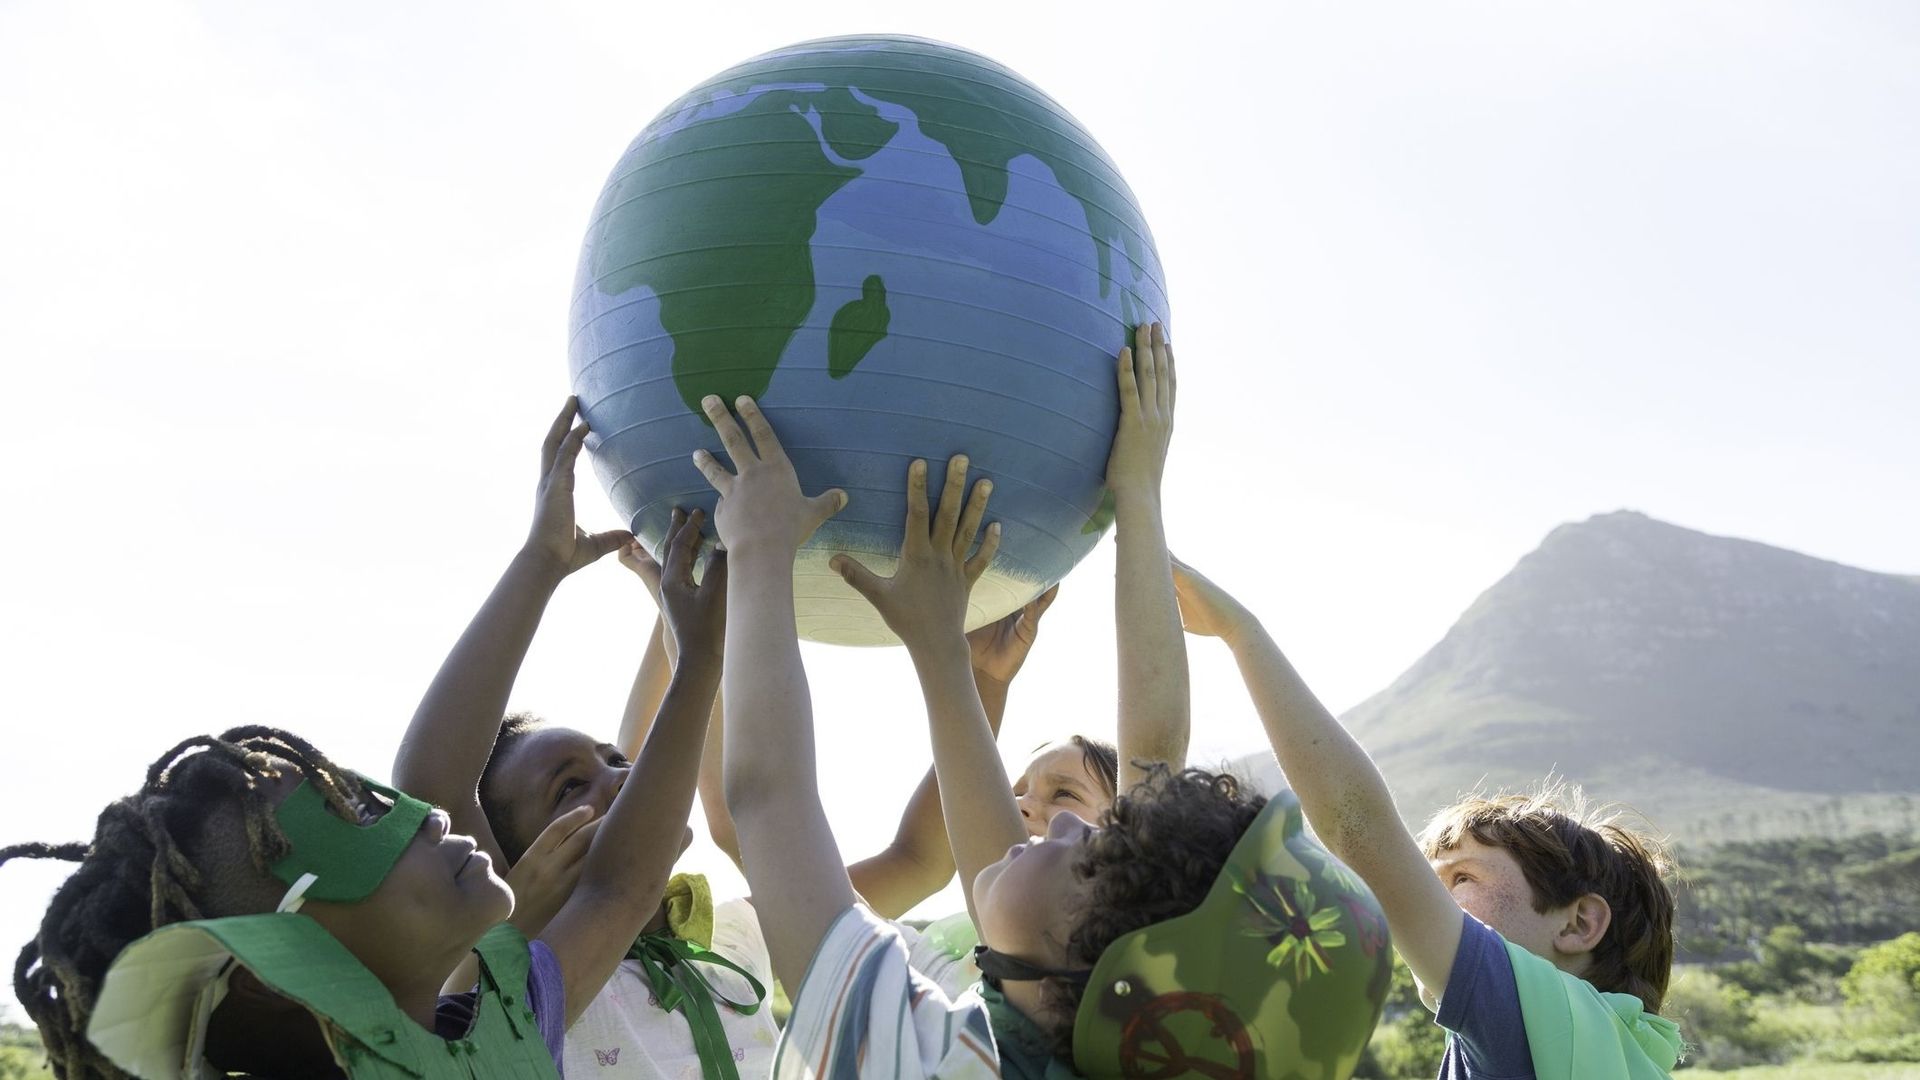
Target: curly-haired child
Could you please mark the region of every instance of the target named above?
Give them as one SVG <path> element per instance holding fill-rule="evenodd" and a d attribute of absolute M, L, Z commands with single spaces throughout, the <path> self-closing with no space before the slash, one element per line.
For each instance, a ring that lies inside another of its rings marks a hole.
<path fill-rule="evenodd" d="M 1344 929 L 1371 909 L 1363 890 L 1348 889 L 1320 855 L 1299 854 L 1290 802 L 1265 803 L 1222 775 L 1132 765 L 1127 789 L 1097 829 L 1071 812 L 1054 813 L 1043 838 L 1028 837 L 971 678 L 963 629 L 969 591 L 997 550 L 998 527 L 981 532 L 990 483 L 966 490 L 967 460 L 951 461 L 936 514 L 928 505 L 925 461 L 909 467 L 905 542 L 894 578 L 882 580 L 847 560 L 838 569 L 872 601 L 907 648 L 923 686 L 947 831 L 981 938 L 986 986 L 954 999 L 913 970 L 900 932 L 857 902 L 817 796 L 808 689 L 794 631 L 792 563 L 799 546 L 846 501 L 838 490 L 807 498 L 768 420 L 749 398 L 737 401 L 738 422 L 717 397 L 703 402 L 736 471 L 702 451 L 694 460 L 721 495 L 714 519 L 734 565 L 728 631 L 726 792 L 753 891 L 783 898 L 761 914 L 775 968 L 798 992 L 774 1067 L 777 1078 L 1131 1075 L 1146 1057 L 1219 1076 L 1342 1078 L 1358 1058 L 1386 983 L 1384 940 Z M 1142 563 L 1156 560 L 1165 589 L 1140 581 L 1139 603 L 1120 601 L 1123 721 L 1153 722 L 1156 708 L 1185 717 L 1184 661 L 1162 533 L 1143 526 L 1133 535 Z M 1157 524 L 1158 477 L 1172 405 L 1170 359 L 1156 330 L 1150 346 L 1143 330 L 1139 349 L 1121 353 L 1122 427 L 1107 479 Z M 1318 895 L 1308 967 L 1332 961 L 1316 995 L 1300 993 L 1287 922 L 1275 917 L 1294 897 Z M 1287 1014 L 1312 995 L 1338 1020 L 1309 1051 Z M 1270 939 L 1265 948 L 1240 944 L 1246 934 Z"/>

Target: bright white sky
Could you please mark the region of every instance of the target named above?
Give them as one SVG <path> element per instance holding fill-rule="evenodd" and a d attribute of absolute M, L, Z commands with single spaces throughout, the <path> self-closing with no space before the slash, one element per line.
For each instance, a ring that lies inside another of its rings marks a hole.
<path fill-rule="evenodd" d="M 352 766 L 383 775 L 417 695 L 525 532 L 541 431 L 566 393 L 566 310 L 579 239 L 598 188 L 626 143 L 667 101 L 732 62 L 799 39 L 878 29 L 941 38 L 993 55 L 1053 94 L 1105 143 L 1145 207 L 1168 273 L 1184 389 L 1168 503 L 1175 549 L 1252 602 L 1334 708 L 1380 690 L 1555 524 L 1622 507 L 1871 568 L 1920 572 L 1920 522 L 1911 495 L 1920 454 L 1920 11 L 1906 3 L 1102 4 L 868 4 L 89 3 L 13 0 L 0 12 L 0 548 L 0 665 L 9 721 L 0 762 L 0 841 L 86 838 L 94 815 L 177 738 L 248 721 L 291 727 Z M 878 848 L 926 762 L 923 717 L 904 654 L 809 647 L 827 806 L 849 858 Z M 639 584 L 609 559 L 567 583 L 520 678 L 514 704 L 610 736 L 652 611 Z M 1011 759 L 1067 731 L 1112 732 L 1111 545 L 1071 577 L 1015 694 L 1004 740 Z M 1260 735 L 1226 656 L 1203 642 L 1194 652 L 1196 758 L 1254 749 Z M 59 871 L 17 864 L 0 873 L 0 956 L 30 936 Z M 591 528 L 617 524 L 586 469 L 580 515 Z M 703 843 L 688 861 L 719 868 Z"/>

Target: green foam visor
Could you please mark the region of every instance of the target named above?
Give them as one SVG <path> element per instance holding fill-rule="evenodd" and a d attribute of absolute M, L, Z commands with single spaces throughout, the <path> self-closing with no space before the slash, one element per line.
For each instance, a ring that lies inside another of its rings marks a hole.
<path fill-rule="evenodd" d="M 351 903 L 367 899 L 386 878 L 432 809 L 429 804 L 361 777 L 363 787 L 386 798 L 392 807 L 371 825 L 346 821 L 329 809 L 325 798 L 310 780 L 305 780 L 280 804 L 275 817 L 291 845 L 291 852 L 271 866 L 272 874 L 292 886 L 308 874 L 315 878 L 303 894 L 305 899 Z"/>
<path fill-rule="evenodd" d="M 1072 1052 L 1076 1069 L 1092 1079 L 1199 1076 L 1259 1080 L 1292 1076 L 1307 1080 L 1344 1080 L 1352 1074 L 1382 1011 L 1391 976 L 1392 957 L 1383 912 L 1362 880 L 1303 831 L 1300 804 L 1289 791 L 1272 798 L 1235 847 L 1205 899 L 1189 913 L 1124 934 L 1100 954 L 1076 1015 Z"/>

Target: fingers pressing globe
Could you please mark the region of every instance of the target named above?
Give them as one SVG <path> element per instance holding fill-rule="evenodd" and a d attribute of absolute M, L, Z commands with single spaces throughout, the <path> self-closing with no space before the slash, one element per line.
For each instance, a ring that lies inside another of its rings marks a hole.
<path fill-rule="evenodd" d="M 731 459 L 736 470 L 743 469 L 756 458 L 741 428 L 722 400 L 716 395 L 708 395 L 702 399 L 703 412 L 712 424 L 725 450 Z"/>
<path fill-rule="evenodd" d="M 693 463 L 714 490 L 723 498 L 731 494 L 734 477 L 710 452 L 703 448 L 695 451 L 692 457 Z"/>
<path fill-rule="evenodd" d="M 921 551 L 927 543 L 928 531 L 927 464 L 924 459 L 916 459 L 909 466 L 907 486 L 907 511 L 904 531 L 903 552 Z"/>
<path fill-rule="evenodd" d="M 997 552 L 1001 538 L 1001 526 L 999 522 L 994 522 L 987 527 L 986 534 L 973 558 L 964 565 L 967 578 L 970 583 L 978 580 L 990 566 Z"/>
<path fill-rule="evenodd" d="M 561 444 L 567 434 L 578 411 L 578 397 L 569 395 L 560 413 L 553 422 L 542 443 L 541 474 L 543 478 L 551 473 Z"/>
<path fill-rule="evenodd" d="M 946 477 L 930 535 L 930 541 L 937 546 L 952 546 L 955 541 L 955 532 L 965 497 L 965 482 L 970 460 L 963 454 L 956 454 L 949 460 Z"/>
<path fill-rule="evenodd" d="M 991 480 L 983 479 L 974 484 L 971 496 L 967 501 L 952 543 L 952 553 L 956 559 L 964 559 L 978 537 L 993 485 Z"/>
<path fill-rule="evenodd" d="M 771 425 L 752 397 L 742 395 L 736 400 L 735 407 L 752 437 L 756 456 L 764 460 L 784 460 L 786 455 Z"/>

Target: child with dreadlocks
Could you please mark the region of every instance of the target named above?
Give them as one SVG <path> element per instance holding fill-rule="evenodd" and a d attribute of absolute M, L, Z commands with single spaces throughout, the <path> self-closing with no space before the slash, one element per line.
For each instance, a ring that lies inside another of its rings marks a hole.
<path fill-rule="evenodd" d="M 923 685 L 948 835 L 980 936 L 984 985 L 953 998 L 913 969 L 900 932 L 866 908 L 849 884 L 817 793 L 809 693 L 794 630 L 793 560 L 800 545 L 847 501 L 839 490 L 808 498 L 768 419 L 748 397 L 729 408 L 712 396 L 702 404 L 733 464 L 733 472 L 702 450 L 694 460 L 720 495 L 714 518 L 733 565 L 724 691 L 727 711 L 725 788 L 752 890 L 784 899 L 761 914 L 775 968 L 798 991 L 773 1072 L 777 1078 L 917 1078 L 1187 1075 L 1335 1080 L 1350 1074 L 1371 1029 L 1388 973 L 1383 939 L 1363 939 L 1354 922 L 1371 916 L 1371 901 L 1324 852 L 1304 842 L 1292 803 L 1247 795 L 1229 776 L 1130 763 L 1140 776 L 1096 826 L 1067 811 L 1053 814 L 1044 837 L 1030 842 L 969 671 L 963 627 L 971 586 L 994 558 L 999 526 L 983 527 L 990 482 L 967 489 L 967 459 L 951 460 L 936 512 L 929 512 L 925 461 L 909 466 L 904 544 L 895 576 L 884 580 L 843 557 L 835 568 L 873 603 L 907 648 Z M 1157 499 L 1173 405 L 1171 355 L 1157 326 L 1117 358 L 1122 417 L 1106 476 L 1118 504 L 1122 729 L 1185 716 L 1185 663 Z M 1319 898 L 1304 920 L 1315 939 L 1297 942 L 1287 905 Z"/>
<path fill-rule="evenodd" d="M 717 634 L 686 638 L 670 616 L 657 623 L 628 701 L 617 744 L 522 713 L 503 716 L 513 684 L 549 599 L 565 577 L 613 551 L 646 581 L 663 613 L 672 611 L 671 582 L 628 532 L 587 535 L 575 526 L 570 467 L 543 493 L 529 549 L 567 545 L 559 561 L 516 556 L 441 667 L 409 726 L 394 766 L 396 781 L 440 805 L 503 867 L 520 900 L 513 922 L 533 935 L 573 889 L 582 852 L 599 850 L 598 823 L 629 777 L 628 755 L 654 753 L 657 739 L 679 736 L 657 730 L 660 703 L 689 675 L 719 668 L 722 642 Z M 607 978 L 577 999 L 583 1010 L 567 1032 L 564 1061 L 573 1074 L 651 1079 L 698 1075 L 714 1080 L 766 1074 L 778 1033 L 771 1009 L 761 1005 L 773 977 L 756 905 L 744 897 L 716 902 L 703 876 L 671 872 L 691 838 L 686 822 L 697 764 L 689 757 L 672 799 L 659 800 L 655 842 L 626 845 L 636 871 L 666 883 L 655 911 L 629 934 L 625 957 Z M 849 869 L 862 890 L 895 916 L 942 888 L 953 868 L 930 779 L 908 805 L 894 845 Z M 548 438 L 548 456 L 578 407 L 571 402 Z M 675 512 L 673 528 L 697 531 L 703 515 L 697 510 L 687 519 Z M 725 577 L 725 553 L 716 550 L 707 575 Z M 701 749 L 676 745 L 675 760 Z"/>
<path fill-rule="evenodd" d="M 454 832 L 446 812 L 337 768 L 308 743 L 272 728 L 244 728 L 184 742 L 155 762 L 141 791 L 106 808 L 91 844 L 8 848 L 0 857 L 43 855 L 80 860 L 16 965 L 16 992 L 41 1031 L 56 1073 L 64 1079 L 205 1077 L 237 1073 L 276 1077 L 556 1077 L 563 1032 L 612 972 L 659 901 L 665 878 L 628 859 L 629 848 L 664 844 L 675 804 L 684 818 L 718 672 L 717 665 L 689 662 L 675 678 L 632 786 L 612 800 L 572 890 L 532 944 L 506 920 L 515 898 L 473 838 Z M 667 614 L 695 657 L 715 652 L 724 620 L 725 573 L 692 582 L 700 542 L 696 522 L 683 522 L 669 539 Z M 542 503 L 568 488 L 585 427 L 567 431 L 565 415 L 548 441 Z M 553 574 L 584 555 L 570 524 L 566 530 L 537 530 L 527 560 Z M 473 978 L 443 988 L 474 953 Z"/>
<path fill-rule="evenodd" d="M 1191 633 L 1220 638 L 1230 646 L 1250 688 L 1278 761 L 1319 835 L 1377 893 L 1399 950 L 1449 1037 L 1440 1075 L 1445 1080 L 1479 1077 L 1614 1080 L 1666 1077 L 1682 1049 L 1677 1026 L 1657 1015 L 1666 991 L 1673 954 L 1673 897 L 1663 878 L 1667 863 L 1658 844 L 1614 819 L 1589 814 L 1574 800 L 1563 806 L 1549 790 L 1532 796 L 1472 797 L 1439 812 L 1419 839 L 1404 828 L 1385 781 L 1362 748 L 1317 700 L 1255 617 L 1217 585 L 1183 564 L 1175 564 L 1175 579 L 1184 623 Z"/>
<path fill-rule="evenodd" d="M 298 737 L 261 726 L 186 740 L 152 763 L 141 791 L 106 807 L 91 844 L 8 848 L 0 857 L 43 854 L 81 863 L 54 896 L 37 937 L 22 950 L 15 971 L 15 992 L 38 1026 L 55 1074 L 64 1078 L 195 1077 L 233 1072 L 282 1077 L 382 1076 L 359 1056 L 409 1064 L 427 1044 L 479 1035 L 504 1059 L 499 1076 L 550 1075 L 564 1021 L 561 985 L 550 943 L 528 946 L 512 932 L 488 933 L 511 909 L 512 895 L 465 838 L 449 832 L 445 815 L 343 771 Z M 439 983 L 475 945 L 488 960 L 479 993 L 442 998 Z M 503 992 L 524 994 L 531 1016 L 501 1008 Z M 345 991 L 313 983 L 315 971 Z"/>

